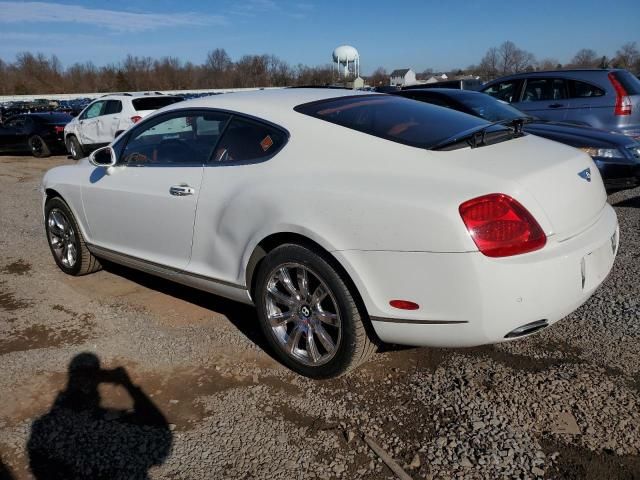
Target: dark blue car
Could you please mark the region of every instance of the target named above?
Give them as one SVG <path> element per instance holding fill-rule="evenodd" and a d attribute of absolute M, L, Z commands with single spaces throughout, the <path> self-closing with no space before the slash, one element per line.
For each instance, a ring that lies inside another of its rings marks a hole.
<path fill-rule="evenodd" d="M 632 188 L 640 185 L 640 143 L 630 137 L 589 127 L 560 122 L 543 120 L 532 117 L 505 103 L 482 93 L 452 89 L 414 89 L 397 91 L 393 94 L 457 110 L 465 113 L 483 118 L 491 122 L 517 120 L 522 119 L 522 127 L 525 132 L 556 141 L 581 149 L 590 155 L 598 167 L 606 187 L 609 192 Z"/>

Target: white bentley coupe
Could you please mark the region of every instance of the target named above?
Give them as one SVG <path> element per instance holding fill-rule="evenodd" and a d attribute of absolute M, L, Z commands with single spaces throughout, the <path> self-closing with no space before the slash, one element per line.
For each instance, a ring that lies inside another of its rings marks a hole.
<path fill-rule="evenodd" d="M 587 300 L 611 270 L 618 247 L 618 220 L 608 202 L 598 170 L 587 153 L 522 132 L 521 124 L 493 124 L 465 114 L 397 96 L 328 89 L 283 89 L 220 95 L 183 102 L 160 109 L 78 164 L 54 168 L 43 177 L 43 205 L 47 238 L 55 261 L 66 274 L 81 275 L 99 270 L 102 259 L 130 266 L 212 293 L 256 306 L 265 336 L 283 363 L 301 374 L 316 378 L 338 376 L 368 359 L 380 341 L 421 346 L 460 347 L 498 342 L 531 334 L 563 318 Z"/>

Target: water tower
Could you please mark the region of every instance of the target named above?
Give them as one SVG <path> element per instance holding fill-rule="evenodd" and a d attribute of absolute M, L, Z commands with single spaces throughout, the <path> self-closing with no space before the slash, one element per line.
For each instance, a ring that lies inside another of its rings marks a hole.
<path fill-rule="evenodd" d="M 339 77 L 341 76 L 345 78 L 350 77 L 359 77 L 359 70 L 360 64 L 358 51 L 353 46 L 347 45 L 343 45 L 334 49 L 332 56 L 338 72 Z"/>

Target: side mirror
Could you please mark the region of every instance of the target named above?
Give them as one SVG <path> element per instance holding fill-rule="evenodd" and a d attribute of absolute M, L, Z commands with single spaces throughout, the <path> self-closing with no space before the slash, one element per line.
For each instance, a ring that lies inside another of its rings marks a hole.
<path fill-rule="evenodd" d="M 116 154 L 111 146 L 105 146 L 94 151 L 90 154 L 89 159 L 90 163 L 95 166 L 100 167 L 110 167 L 116 165 Z"/>

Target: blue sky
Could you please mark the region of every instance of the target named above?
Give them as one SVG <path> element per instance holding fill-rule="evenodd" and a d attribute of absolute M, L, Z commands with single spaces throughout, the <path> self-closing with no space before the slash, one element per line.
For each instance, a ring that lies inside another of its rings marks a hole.
<path fill-rule="evenodd" d="M 245 54 L 273 53 L 292 64 L 302 63 L 313 65 L 329 63 L 333 47 L 346 43 L 355 46 L 360 52 L 363 73 L 367 74 L 380 65 L 388 69 L 411 67 L 418 72 L 428 67 L 441 70 L 477 63 L 488 48 L 510 39 L 539 58 L 554 57 L 564 64 L 581 48 L 593 48 L 598 54 L 611 56 L 624 42 L 637 41 L 640 48 L 640 0 L 617 0 L 606 2 L 591 0 L 538 0 L 531 2 L 472 0 L 445 1 L 427 0 L 382 1 L 314 0 L 139 0 L 81 1 L 59 0 L 55 2 L 0 1 L 0 58 L 11 62 L 18 51 L 30 51 L 57 55 L 64 65 L 90 60 L 99 65 L 122 60 L 127 53 L 156 57 L 169 55 L 198 63 L 202 63 L 208 50 L 219 47 L 226 49 L 234 60 Z"/>

